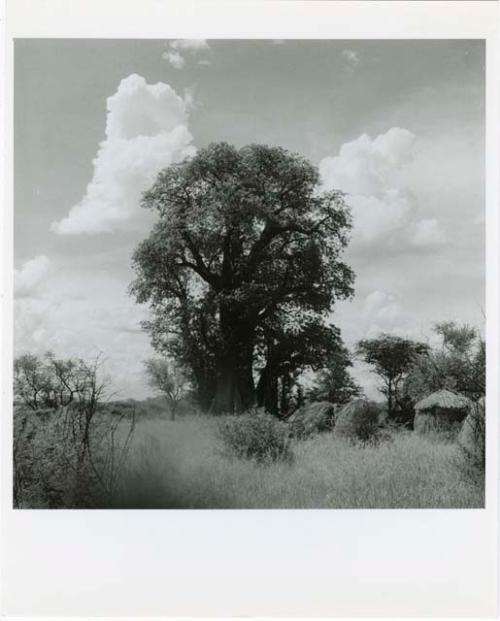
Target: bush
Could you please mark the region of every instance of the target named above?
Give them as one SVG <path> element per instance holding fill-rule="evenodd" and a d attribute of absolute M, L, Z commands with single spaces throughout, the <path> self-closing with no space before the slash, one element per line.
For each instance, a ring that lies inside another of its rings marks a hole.
<path fill-rule="evenodd" d="M 129 420 L 100 412 L 90 420 L 86 417 L 87 411 L 74 403 L 63 408 L 34 410 L 24 406 L 14 408 L 14 506 L 21 508 L 62 508 L 103 506 L 111 496 L 118 473 L 126 458 L 133 432 L 135 419 Z M 126 434 L 118 434 L 120 427 Z"/>
<path fill-rule="evenodd" d="M 359 443 L 363 445 L 370 444 L 377 444 L 384 439 L 389 439 L 390 435 L 382 430 L 379 421 L 380 410 L 378 406 L 373 402 L 362 399 L 358 399 L 348 404 L 342 408 L 338 414 L 335 430 L 336 435 L 343 437 L 355 443 Z"/>
<path fill-rule="evenodd" d="M 261 410 L 255 409 L 240 415 L 225 418 L 219 424 L 218 429 L 226 449 L 231 454 L 240 458 L 253 459 L 260 463 L 268 463 L 283 460 L 289 460 L 292 456 L 290 445 L 288 425 Z"/>

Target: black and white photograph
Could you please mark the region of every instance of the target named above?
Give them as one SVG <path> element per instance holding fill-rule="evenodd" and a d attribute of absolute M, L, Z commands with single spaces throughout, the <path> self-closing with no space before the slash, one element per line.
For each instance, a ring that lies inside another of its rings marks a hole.
<path fill-rule="evenodd" d="M 14 238 L 13 503 L 16 509 L 475 509 L 485 506 L 485 41 L 478 39 L 385 40 L 237 39 L 20 39 L 14 43 Z"/>
<path fill-rule="evenodd" d="M 500 72 L 499 3 L 495 0 L 305 0 L 63 0 L 8 0 L 1 15 L 0 130 L 3 146 L 0 180 L 4 201 L 0 215 L 1 407 L 0 426 L 0 616 L 7 618 L 495 618 L 498 614 L 498 552 L 500 313 Z"/>

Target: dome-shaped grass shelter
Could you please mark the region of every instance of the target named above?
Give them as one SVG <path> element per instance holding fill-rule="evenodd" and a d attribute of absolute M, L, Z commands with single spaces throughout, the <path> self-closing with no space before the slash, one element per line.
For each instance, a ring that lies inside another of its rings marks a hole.
<path fill-rule="evenodd" d="M 330 431 L 334 428 L 337 406 L 328 402 L 315 402 L 304 405 L 300 408 L 289 417 L 287 422 L 289 423 L 292 435 L 296 437 L 305 438 L 324 431 Z"/>
<path fill-rule="evenodd" d="M 472 402 L 466 397 L 460 394 L 447 389 L 442 389 L 431 394 L 418 402 L 415 406 L 414 430 L 420 434 L 424 434 L 434 432 L 459 433 L 464 420 L 469 413 Z"/>
<path fill-rule="evenodd" d="M 334 432 L 338 436 L 354 440 L 356 439 L 365 442 L 379 438 L 379 429 L 381 421 L 381 414 L 380 407 L 375 402 L 362 398 L 358 398 L 351 401 L 342 407 L 337 414 Z"/>
<path fill-rule="evenodd" d="M 467 457 L 475 464 L 484 467 L 485 459 L 485 442 L 486 428 L 485 405 L 485 398 L 483 397 L 471 405 L 470 412 L 464 421 L 457 441 Z"/>

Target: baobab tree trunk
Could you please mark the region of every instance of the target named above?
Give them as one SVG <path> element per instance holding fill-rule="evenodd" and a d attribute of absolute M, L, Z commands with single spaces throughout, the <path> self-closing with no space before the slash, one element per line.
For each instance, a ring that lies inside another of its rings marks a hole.
<path fill-rule="evenodd" d="M 221 314 L 221 331 L 223 335 L 223 345 L 217 357 L 216 372 L 216 384 L 214 397 L 210 409 L 211 413 L 238 413 L 246 410 L 255 404 L 255 388 L 252 369 L 255 327 L 250 323 L 231 313 Z"/>
<path fill-rule="evenodd" d="M 253 406 L 255 402 L 255 389 L 252 371 L 251 357 L 248 352 L 244 352 L 235 353 L 224 357 L 217 366 L 217 375 L 215 393 L 210 410 L 213 413 L 239 413 Z M 245 349 L 249 350 L 248 344 Z"/>
<path fill-rule="evenodd" d="M 288 373 L 283 373 L 281 376 L 281 385 L 280 408 L 279 416 L 286 417 L 289 413 L 290 400 L 290 396 L 292 385 L 292 379 Z"/>
<path fill-rule="evenodd" d="M 274 415 L 278 416 L 278 381 L 277 374 L 273 367 L 268 363 L 261 373 L 256 391 L 257 395 L 257 403 L 258 407 L 263 407 L 268 412 Z"/>

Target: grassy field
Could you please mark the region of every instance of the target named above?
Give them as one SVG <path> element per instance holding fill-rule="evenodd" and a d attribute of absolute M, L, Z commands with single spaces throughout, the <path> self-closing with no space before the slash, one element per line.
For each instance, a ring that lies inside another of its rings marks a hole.
<path fill-rule="evenodd" d="M 123 469 L 111 505 L 117 508 L 406 508 L 479 508 L 484 506 L 484 482 L 463 475 L 456 445 L 439 443 L 408 432 L 393 432 L 392 441 L 382 443 L 376 447 L 358 447 L 329 433 L 293 444 L 294 458 L 292 462 L 260 465 L 252 461 L 232 458 L 224 454 L 217 432 L 217 419 L 187 416 L 175 421 L 160 419 L 141 420 L 138 424 L 127 464 Z"/>

